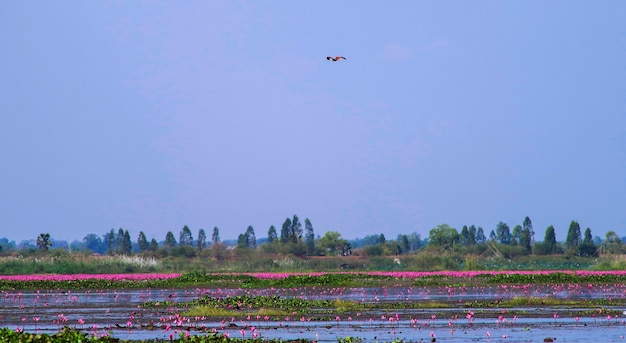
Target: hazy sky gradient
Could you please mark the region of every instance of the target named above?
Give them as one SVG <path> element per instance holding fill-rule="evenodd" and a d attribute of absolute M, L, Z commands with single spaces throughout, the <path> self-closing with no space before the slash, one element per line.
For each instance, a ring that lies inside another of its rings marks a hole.
<path fill-rule="evenodd" d="M 333 229 L 347 239 L 383 233 L 389 238 L 417 231 L 424 237 L 438 224 L 482 226 L 487 234 L 501 220 L 512 228 L 529 216 L 541 241 L 548 225 L 555 225 L 558 240 L 564 240 L 571 219 L 601 237 L 609 230 L 626 235 L 626 1 L 530 1 L 110 1 L 5 1 L 0 4 L 0 142 L 2 146 L 0 188 L 0 235 L 20 242 L 47 231 L 55 239 L 81 240 L 87 233 L 103 234 L 111 229 L 128 228 L 134 241 L 140 230 L 159 241 L 188 224 L 195 238 L 200 227 L 209 233 L 217 225 L 223 239 L 235 238 L 252 224 L 258 237 L 266 236 L 270 224 L 279 228 L 287 216 L 309 217 L 318 235 Z M 344 55 L 347 61 L 328 62 L 326 55 Z"/>

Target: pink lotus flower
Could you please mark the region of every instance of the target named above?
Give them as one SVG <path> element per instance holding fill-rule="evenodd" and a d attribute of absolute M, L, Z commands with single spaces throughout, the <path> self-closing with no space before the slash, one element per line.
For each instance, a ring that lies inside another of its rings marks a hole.
<path fill-rule="evenodd" d="M 99 279 L 115 281 L 132 280 L 142 280 L 165 279 L 169 279 L 178 277 L 182 274 L 159 274 L 137 273 L 130 274 L 44 274 L 22 275 L 0 275 L 0 280 L 15 281 L 72 281 L 92 279 Z"/>

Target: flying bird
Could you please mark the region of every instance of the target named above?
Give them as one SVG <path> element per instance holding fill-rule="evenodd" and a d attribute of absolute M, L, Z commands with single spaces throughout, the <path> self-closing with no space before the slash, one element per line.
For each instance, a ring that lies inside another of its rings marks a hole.
<path fill-rule="evenodd" d="M 346 58 L 342 56 L 338 56 L 334 57 L 329 56 L 328 55 L 327 60 L 338 61 L 342 59 L 346 60 Z"/>

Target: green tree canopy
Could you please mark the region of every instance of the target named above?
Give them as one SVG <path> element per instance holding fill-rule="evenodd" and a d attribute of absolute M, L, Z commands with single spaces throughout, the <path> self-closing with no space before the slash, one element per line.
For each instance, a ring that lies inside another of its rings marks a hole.
<path fill-rule="evenodd" d="M 191 231 L 186 224 L 182 229 L 179 235 L 179 245 L 182 246 L 192 246 L 193 242 L 193 239 Z"/>
<path fill-rule="evenodd" d="M 485 243 L 486 239 L 487 240 L 485 235 L 484 232 L 483 228 L 479 226 L 477 229 L 476 234 L 476 244 L 480 244 Z"/>
<path fill-rule="evenodd" d="M 534 242 L 535 238 L 534 239 L 535 233 L 533 227 L 532 222 L 528 216 L 526 216 L 523 222 L 523 229 L 526 230 L 526 229 L 529 231 L 531 240 L 531 243 Z"/>
<path fill-rule="evenodd" d="M 584 236 L 583 243 L 588 243 L 593 244 L 593 237 L 590 228 L 587 228 L 584 233 Z"/>
<path fill-rule="evenodd" d="M 197 244 L 198 249 L 203 249 L 207 247 L 207 244 L 206 239 L 207 239 L 205 231 L 201 228 L 198 233 L 198 237 Z"/>
<path fill-rule="evenodd" d="M 286 243 L 290 241 L 291 241 L 291 234 L 292 222 L 291 220 L 288 216 L 282 225 L 280 239 L 281 243 Z"/>
<path fill-rule="evenodd" d="M 256 236 L 254 231 L 253 226 L 249 226 L 246 231 L 245 236 L 246 234 L 247 247 L 254 249 L 256 248 Z"/>
<path fill-rule="evenodd" d="M 150 242 L 149 249 L 150 251 L 155 252 L 157 251 L 159 246 L 157 241 L 155 240 L 157 239 L 152 238 Z"/>
<path fill-rule="evenodd" d="M 469 246 L 470 244 L 470 240 L 469 236 L 470 236 L 468 227 L 465 225 L 464 225 L 460 233 L 460 241 L 461 245 L 465 246 Z"/>
<path fill-rule="evenodd" d="M 149 247 L 149 243 L 146 236 L 143 231 L 140 231 L 138 236 L 137 245 L 138 243 L 139 252 L 143 252 L 147 251 Z"/>
<path fill-rule="evenodd" d="M 122 254 L 126 255 L 130 255 L 131 253 L 132 248 L 132 244 L 129 232 L 128 230 L 125 230 L 123 235 L 122 246 Z"/>
<path fill-rule="evenodd" d="M 238 235 L 237 248 L 244 249 L 244 248 L 248 248 L 248 238 L 246 234 L 244 233 Z"/>
<path fill-rule="evenodd" d="M 276 242 L 278 239 L 278 237 L 276 229 L 273 224 L 272 224 L 268 230 L 268 242 L 271 243 Z"/>
<path fill-rule="evenodd" d="M 304 238 L 305 244 L 307 248 L 307 255 L 313 255 L 315 250 L 315 238 L 313 226 L 309 218 L 305 218 L 305 229 Z"/>
<path fill-rule="evenodd" d="M 436 227 L 430 230 L 429 235 L 429 240 L 428 245 L 435 247 L 441 247 L 446 250 L 452 249 L 455 245 L 459 244 L 460 236 L 457 230 L 451 227 L 447 224 L 441 224 Z"/>
<path fill-rule="evenodd" d="M 291 222 L 291 226 L 289 232 L 289 237 L 291 242 L 296 243 L 303 237 L 303 232 L 302 225 L 297 215 L 294 214 Z"/>
<path fill-rule="evenodd" d="M 577 255 L 585 257 L 594 257 L 598 256 L 597 247 L 593 244 L 593 239 L 590 228 L 586 228 L 584 235 L 584 238 L 582 242 L 578 247 Z"/>
<path fill-rule="evenodd" d="M 177 244 L 174 234 L 170 231 L 168 231 L 165 238 L 165 246 L 169 247 L 167 248 L 172 248 L 176 246 Z"/>
<path fill-rule="evenodd" d="M 110 255 L 114 254 L 116 246 L 115 232 L 112 228 L 106 235 L 105 233 L 105 240 L 106 244 L 107 252 Z"/>
<path fill-rule="evenodd" d="M 403 254 L 406 254 L 411 251 L 411 247 L 410 243 L 409 238 L 406 234 L 400 234 L 402 235 L 398 235 L 397 241 L 400 248 L 400 252 Z"/>
<path fill-rule="evenodd" d="M 511 245 L 516 245 L 520 244 L 523 228 L 522 230 L 522 226 L 518 225 L 516 225 L 513 229 L 512 233 L 511 234 Z"/>
<path fill-rule="evenodd" d="M 512 236 L 508 225 L 501 221 L 497 224 L 496 229 L 496 240 L 502 244 L 506 244 L 507 245 L 511 244 L 511 242 Z"/>
<path fill-rule="evenodd" d="M 219 229 L 218 227 L 214 227 L 212 235 L 212 244 L 215 244 L 220 243 L 220 238 Z"/>
<path fill-rule="evenodd" d="M 93 233 L 87 235 L 83 238 L 83 242 L 85 246 L 85 248 L 95 253 L 97 253 L 101 254 L 106 252 L 106 246 L 101 238 L 97 235 Z"/>
<path fill-rule="evenodd" d="M 551 225 L 546 229 L 544 241 L 545 251 L 548 254 L 555 253 L 557 249 L 557 243 L 556 238 L 555 231 L 554 227 Z"/>
<path fill-rule="evenodd" d="M 622 247 L 623 242 L 622 240 L 616 232 L 612 230 L 611 230 L 606 233 L 606 238 L 603 244 L 604 246 L 604 251 L 607 253 L 613 254 L 615 253 L 619 253 Z"/>
<path fill-rule="evenodd" d="M 569 227 L 567 236 L 566 241 L 565 243 L 568 248 L 577 248 L 578 246 L 582 241 L 582 235 L 580 226 L 577 221 L 572 220 Z"/>
<path fill-rule="evenodd" d="M 327 231 L 318 241 L 318 246 L 320 250 L 323 254 L 327 256 L 331 256 L 340 254 L 344 252 L 344 248 L 348 242 L 342 238 L 340 233 L 335 231 Z"/>
<path fill-rule="evenodd" d="M 468 229 L 468 246 L 474 245 L 477 244 L 477 231 L 475 226 L 474 225 L 470 225 L 470 226 Z"/>
<path fill-rule="evenodd" d="M 125 254 L 125 236 L 124 238 L 125 233 L 123 228 L 119 228 L 118 231 L 117 235 L 115 237 L 115 244 L 116 248 L 115 251 L 116 253 L 121 255 Z"/>
<path fill-rule="evenodd" d="M 523 249 L 526 254 L 531 254 L 532 252 L 532 240 L 530 230 L 527 228 L 523 228 L 519 239 L 519 244 Z"/>

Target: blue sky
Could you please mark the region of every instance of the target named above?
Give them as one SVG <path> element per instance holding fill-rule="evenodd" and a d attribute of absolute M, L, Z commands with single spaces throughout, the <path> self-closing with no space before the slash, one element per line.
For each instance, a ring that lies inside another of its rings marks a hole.
<path fill-rule="evenodd" d="M 389 238 L 414 232 L 426 237 L 432 228 L 444 222 L 460 230 L 463 225 L 482 226 L 487 233 L 502 220 L 512 228 L 529 215 L 540 241 L 548 225 L 555 225 L 558 240 L 564 240 L 571 219 L 601 237 L 609 230 L 626 235 L 626 1 L 184 1 L 85 1 L 37 2 L 7 1 L 0 3 L 0 143 L 2 147 L 0 235 L 20 242 L 47 231 L 55 239 L 81 240 L 88 233 L 100 234 L 123 227 L 135 240 L 140 230 L 159 240 L 188 224 L 195 236 L 201 227 L 209 233 L 217 225 L 223 239 L 235 238 L 252 224 L 258 237 L 265 236 L 270 225 L 280 226 L 287 216 L 309 217 L 318 235 L 334 229 L 347 239 L 383 233 Z M 327 55 L 344 55 L 346 61 L 328 62 Z"/>

